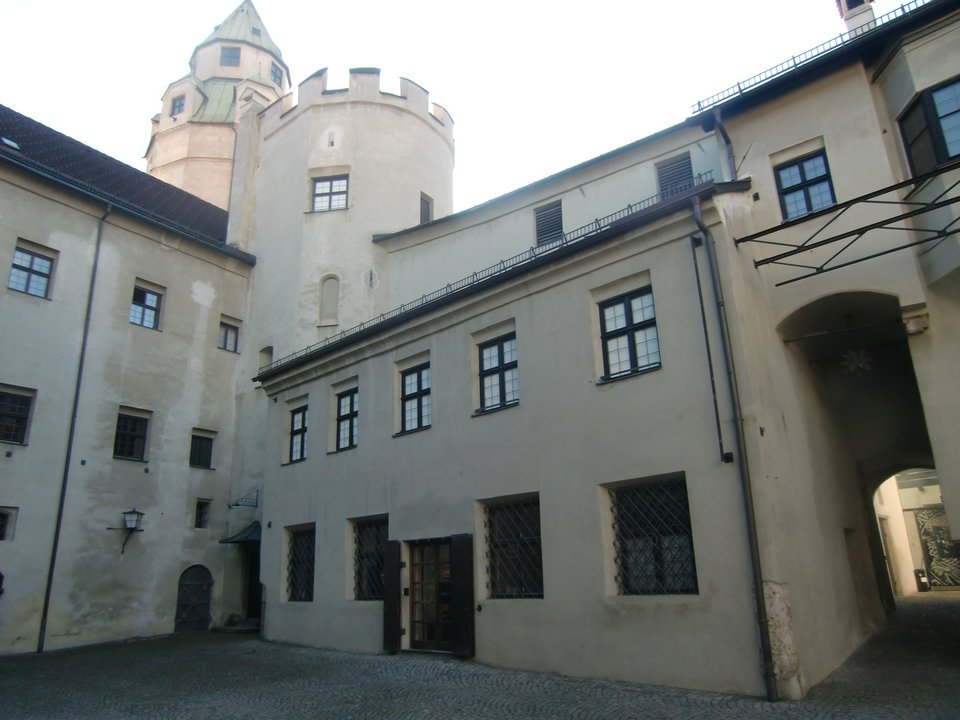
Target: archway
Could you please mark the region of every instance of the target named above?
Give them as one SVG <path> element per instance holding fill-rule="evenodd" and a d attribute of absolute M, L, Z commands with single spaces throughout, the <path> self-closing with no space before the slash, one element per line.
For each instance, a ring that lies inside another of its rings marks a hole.
<path fill-rule="evenodd" d="M 201 565 L 193 565 L 185 570 L 181 575 L 179 581 L 175 625 L 174 632 L 193 631 L 205 631 L 209 628 L 211 620 L 210 609 L 213 580 L 212 576 L 208 569 Z"/>

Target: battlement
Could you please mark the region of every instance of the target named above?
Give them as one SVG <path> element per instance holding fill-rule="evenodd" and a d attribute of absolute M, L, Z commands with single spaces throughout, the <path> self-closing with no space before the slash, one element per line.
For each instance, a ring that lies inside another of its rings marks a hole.
<path fill-rule="evenodd" d="M 440 132 L 452 142 L 453 118 L 443 106 L 430 102 L 428 90 L 406 78 L 400 77 L 400 95 L 381 90 L 379 68 L 352 68 L 349 72 L 349 85 L 345 88 L 328 88 L 328 68 L 322 68 L 300 83 L 298 87 L 298 101 L 295 109 L 356 102 L 391 105 L 422 116 L 430 120 Z M 285 114 L 291 108 L 275 108 Z"/>

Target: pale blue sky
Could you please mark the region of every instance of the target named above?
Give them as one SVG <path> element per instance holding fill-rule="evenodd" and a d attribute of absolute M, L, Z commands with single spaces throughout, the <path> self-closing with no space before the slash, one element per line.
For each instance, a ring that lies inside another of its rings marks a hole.
<path fill-rule="evenodd" d="M 845 31 L 834 0 L 686 0 L 682 2 L 493 0 L 478 4 L 431 0 L 306 3 L 287 0 L 253 0 L 266 27 L 282 51 L 295 85 L 318 69 L 330 67 L 330 87 L 344 86 L 349 67 L 380 67 L 386 90 L 402 74 L 426 88 L 454 117 L 456 142 L 455 205 L 461 210 L 677 123 L 689 115 L 691 104 Z M 4 70 L 0 91 L 0 102 L 142 170 L 152 115 L 160 111 L 160 99 L 167 85 L 187 73 L 191 51 L 234 9 L 239 0 L 166 0 L 162 4 L 117 0 L 7 2 L 0 56 Z M 877 0 L 874 5 L 878 17 L 904 4 L 898 0 Z"/>

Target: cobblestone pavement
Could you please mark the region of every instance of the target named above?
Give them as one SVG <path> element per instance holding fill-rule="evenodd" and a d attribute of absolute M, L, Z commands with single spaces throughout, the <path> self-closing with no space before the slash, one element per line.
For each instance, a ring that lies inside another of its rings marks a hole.
<path fill-rule="evenodd" d="M 896 619 L 802 701 L 772 704 L 752 698 L 504 670 L 441 656 L 416 655 L 386 656 L 352 654 L 263 642 L 254 636 L 216 634 L 180 635 L 33 655 L 0 658 L 0 718 L 14 720 L 236 718 L 298 720 L 302 718 L 521 719 L 547 718 L 587 720 L 601 718 L 658 720 L 699 718 L 736 719 L 740 718 L 877 720 L 907 718 L 960 719 L 960 593 L 929 593 L 901 604 Z"/>

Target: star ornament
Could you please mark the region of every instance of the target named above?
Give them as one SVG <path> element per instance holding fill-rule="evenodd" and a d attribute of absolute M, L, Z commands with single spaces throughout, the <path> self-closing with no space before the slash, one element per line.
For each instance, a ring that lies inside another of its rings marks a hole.
<path fill-rule="evenodd" d="M 869 353 L 865 348 L 861 350 L 852 350 L 842 353 L 840 363 L 840 367 L 845 374 L 856 375 L 862 375 L 872 370 L 872 360 Z"/>

